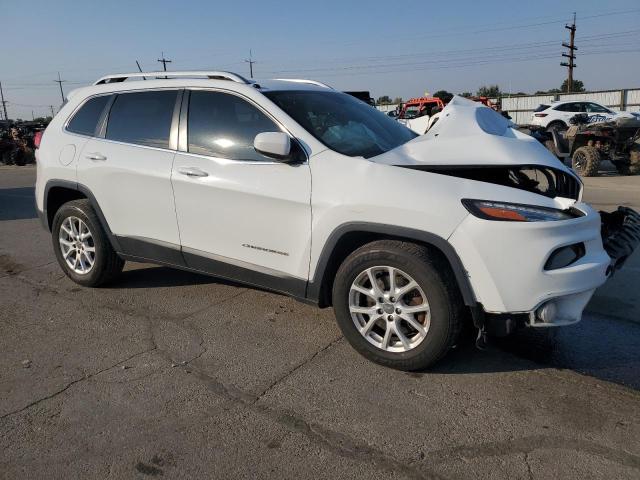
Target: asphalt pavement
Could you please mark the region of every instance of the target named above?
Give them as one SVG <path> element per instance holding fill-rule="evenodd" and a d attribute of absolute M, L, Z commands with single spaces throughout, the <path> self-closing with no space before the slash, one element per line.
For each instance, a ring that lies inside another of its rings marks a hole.
<path fill-rule="evenodd" d="M 639 252 L 592 298 L 581 324 L 553 331 L 525 330 L 480 352 L 469 337 L 431 371 L 410 374 L 386 369 L 364 360 L 342 338 L 330 310 L 319 310 L 285 297 L 202 276 L 151 265 L 128 264 L 120 280 L 107 288 L 85 289 L 69 281 L 54 259 L 50 235 L 40 227 L 33 205 L 34 168 L 0 167 L 0 401 L 0 478 L 276 478 L 591 479 L 640 479 L 640 351 Z M 607 211 L 622 203 L 640 209 L 640 177 L 607 177 L 587 179 L 586 200 Z"/>

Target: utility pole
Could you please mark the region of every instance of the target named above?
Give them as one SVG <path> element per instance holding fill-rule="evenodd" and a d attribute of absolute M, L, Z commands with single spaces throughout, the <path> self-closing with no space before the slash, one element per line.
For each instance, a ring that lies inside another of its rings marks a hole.
<path fill-rule="evenodd" d="M 579 49 L 575 45 L 576 19 L 576 15 L 574 11 L 573 19 L 573 23 L 570 25 L 565 25 L 565 28 L 570 31 L 570 40 L 569 44 L 563 42 L 562 46 L 568 49 L 569 53 L 562 53 L 562 56 L 568 58 L 568 62 L 561 62 L 561 66 L 564 66 L 568 68 L 567 93 L 571 92 L 573 88 L 573 69 L 577 67 L 574 62 L 576 56 L 574 52 Z"/>
<path fill-rule="evenodd" d="M 65 100 L 64 96 L 64 93 L 62 87 L 62 83 L 67 81 L 65 80 L 61 80 L 60 74 L 58 71 L 58 80 L 54 80 L 54 82 L 59 84 L 60 91 L 63 104 Z"/>
<path fill-rule="evenodd" d="M 0 84 L 0 100 L 2 104 L 5 122 L 9 120 L 6 107 L 6 103 L 7 103 L 4 98 L 2 88 L 1 81 Z"/>
<path fill-rule="evenodd" d="M 55 116 L 54 109 L 53 105 L 50 105 L 51 113 L 51 118 L 53 118 Z"/>
<path fill-rule="evenodd" d="M 255 61 L 253 61 L 252 58 L 252 51 L 250 48 L 250 52 L 249 59 L 247 59 L 243 60 L 247 63 L 249 63 L 250 71 L 250 78 L 253 78 L 253 64 L 257 62 Z"/>
<path fill-rule="evenodd" d="M 167 70 L 166 65 L 167 63 L 171 63 L 173 61 L 164 58 L 164 54 L 162 51 L 162 58 L 157 60 L 159 62 L 163 64 L 163 69 L 166 73 Z"/>

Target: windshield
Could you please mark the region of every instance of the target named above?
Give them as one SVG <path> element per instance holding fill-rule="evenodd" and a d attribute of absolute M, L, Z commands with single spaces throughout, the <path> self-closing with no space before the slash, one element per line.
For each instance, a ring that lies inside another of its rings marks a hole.
<path fill-rule="evenodd" d="M 312 135 L 329 148 L 344 155 L 370 158 L 388 151 L 414 138 L 416 134 L 398 122 L 376 109 L 349 95 L 332 91 L 272 91 L 263 93 L 281 108 Z"/>

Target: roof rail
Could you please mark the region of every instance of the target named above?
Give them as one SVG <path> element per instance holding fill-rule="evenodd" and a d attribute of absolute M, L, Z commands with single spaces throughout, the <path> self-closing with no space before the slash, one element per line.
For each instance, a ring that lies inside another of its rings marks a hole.
<path fill-rule="evenodd" d="M 190 78 L 205 77 L 209 79 L 223 80 L 227 80 L 239 83 L 250 84 L 249 80 L 235 73 L 223 71 L 163 71 L 159 72 L 140 72 L 115 74 L 104 76 L 97 80 L 93 85 L 97 85 L 122 82 L 130 78 L 144 78 L 146 81 L 147 77 L 153 79 L 178 78 Z"/>
<path fill-rule="evenodd" d="M 314 85 L 319 86 L 324 88 L 333 89 L 332 87 L 328 85 L 318 81 L 305 79 L 280 78 L 279 78 L 277 79 L 273 79 L 275 80 L 292 82 L 297 83 L 305 83 Z"/>

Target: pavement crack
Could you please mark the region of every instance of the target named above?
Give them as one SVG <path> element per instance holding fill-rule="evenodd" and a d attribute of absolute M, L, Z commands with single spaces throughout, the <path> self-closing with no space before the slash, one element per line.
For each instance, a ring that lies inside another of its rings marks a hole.
<path fill-rule="evenodd" d="M 311 362 L 317 357 L 324 352 L 331 348 L 344 338 L 343 336 L 339 336 L 319 350 L 314 353 L 297 365 L 278 378 L 274 381 L 265 389 L 257 396 L 254 403 L 259 401 L 261 399 L 274 388 L 280 383 L 285 380 L 292 375 L 297 371 L 307 365 Z"/>
<path fill-rule="evenodd" d="M 533 480 L 534 477 L 531 464 L 530 463 L 530 452 L 526 452 L 524 456 L 524 460 L 527 467 L 528 473 L 530 479 Z"/>
<path fill-rule="evenodd" d="M 0 416 L 1 420 L 25 411 L 45 401 L 53 398 L 63 393 L 75 384 L 88 380 L 116 367 L 132 359 L 155 350 L 156 346 L 136 353 L 109 366 L 92 373 L 76 379 L 68 383 L 63 387 L 56 391 L 50 394 L 33 401 L 21 408 L 7 413 Z"/>

